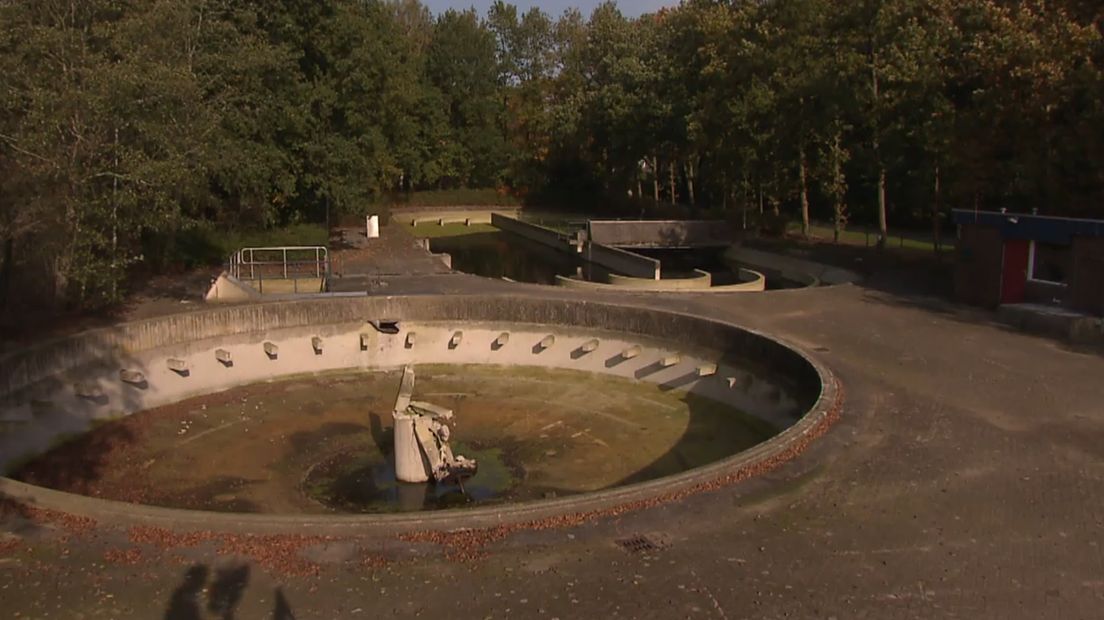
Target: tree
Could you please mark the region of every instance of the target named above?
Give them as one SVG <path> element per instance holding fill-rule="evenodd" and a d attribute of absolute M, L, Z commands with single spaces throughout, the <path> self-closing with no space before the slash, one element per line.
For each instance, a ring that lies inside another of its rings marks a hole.
<path fill-rule="evenodd" d="M 440 16 L 435 24 L 434 37 L 427 51 L 426 72 L 430 83 L 441 92 L 448 114 L 450 131 L 443 148 L 448 158 L 446 176 L 457 186 L 495 187 L 503 182 L 506 165 L 506 154 L 498 66 L 494 35 L 483 25 L 474 11 L 459 12 L 450 9 Z"/>

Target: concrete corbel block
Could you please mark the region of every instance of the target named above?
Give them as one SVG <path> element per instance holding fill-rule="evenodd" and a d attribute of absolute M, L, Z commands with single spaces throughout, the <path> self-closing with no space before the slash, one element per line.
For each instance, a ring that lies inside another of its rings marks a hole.
<path fill-rule="evenodd" d="M 368 333 L 361 333 L 359 337 L 361 350 L 369 350 L 371 343 L 372 335 Z"/>
<path fill-rule="evenodd" d="M 417 332 L 408 332 L 405 342 L 406 344 L 406 348 L 411 349 L 415 346 L 417 339 Z"/>
<path fill-rule="evenodd" d="M 278 358 L 279 352 L 279 346 L 272 342 L 264 342 L 263 347 L 265 353 L 270 359 L 274 359 Z"/>
<path fill-rule="evenodd" d="M 456 331 L 452 336 L 449 341 L 449 348 L 454 349 L 458 348 L 461 344 L 463 340 L 463 331 Z"/>
<path fill-rule="evenodd" d="M 312 347 L 316 355 L 321 355 L 323 351 L 323 342 L 322 338 L 318 336 L 314 336 L 311 341 Z"/>
<path fill-rule="evenodd" d="M 697 371 L 698 377 L 709 377 L 717 374 L 718 370 L 717 364 L 711 364 L 705 364 L 698 367 Z"/>
<path fill-rule="evenodd" d="M 496 339 L 494 345 L 499 349 L 503 348 L 509 343 L 510 337 L 510 332 L 502 332 Z"/>
<path fill-rule="evenodd" d="M 600 341 L 597 339 L 593 339 L 588 341 L 581 346 L 580 349 L 583 353 L 592 353 L 598 350 L 600 346 Z"/>
<path fill-rule="evenodd" d="M 627 348 L 621 353 L 621 357 L 626 360 L 634 359 L 642 354 L 642 347 L 633 345 Z"/>
<path fill-rule="evenodd" d="M 660 360 L 660 365 L 664 368 L 669 368 L 678 365 L 682 360 L 681 355 L 677 354 L 673 354 L 665 357 Z"/>
<path fill-rule="evenodd" d="M 543 351 L 549 349 L 555 345 L 556 339 L 555 335 L 548 335 L 538 343 L 538 348 Z"/>
<path fill-rule="evenodd" d="M 172 371 L 183 375 L 189 373 L 189 366 L 186 360 L 171 358 L 166 361 L 166 363 L 168 368 Z"/>
<path fill-rule="evenodd" d="M 215 352 L 215 357 L 217 361 L 227 366 L 232 365 L 233 362 L 232 355 L 230 352 L 224 349 L 217 349 Z"/>
<path fill-rule="evenodd" d="M 122 382 L 132 385 L 142 385 L 146 383 L 146 377 L 142 372 L 134 370 L 121 369 L 119 375 Z"/>

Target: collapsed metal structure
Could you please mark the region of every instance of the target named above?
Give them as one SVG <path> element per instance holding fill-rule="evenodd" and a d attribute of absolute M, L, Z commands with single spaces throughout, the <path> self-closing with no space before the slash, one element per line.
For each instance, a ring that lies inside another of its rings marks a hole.
<path fill-rule="evenodd" d="M 477 468 L 477 461 L 454 455 L 450 445 L 451 430 L 448 424 L 454 417 L 454 411 L 433 404 L 412 400 L 416 373 L 409 365 L 404 369 L 393 413 L 395 426 L 394 439 L 396 477 L 399 482 L 416 483 L 455 481 L 462 484 L 463 480 L 475 475 Z"/>

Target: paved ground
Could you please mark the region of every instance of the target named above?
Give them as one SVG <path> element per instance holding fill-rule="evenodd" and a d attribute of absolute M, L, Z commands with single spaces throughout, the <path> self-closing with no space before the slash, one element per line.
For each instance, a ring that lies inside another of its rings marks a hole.
<path fill-rule="evenodd" d="M 989 314 L 860 286 L 839 288 L 709 297 L 624 296 L 622 302 L 693 311 L 769 331 L 818 355 L 838 374 L 846 391 L 843 420 L 801 458 L 758 479 L 648 510 L 552 529 L 455 537 L 447 547 L 431 539 L 266 539 L 205 534 L 182 537 L 5 507 L 0 545 L 0 617 L 215 618 L 535 617 L 892 618 L 1100 618 L 1104 607 L 1104 357 L 991 325 Z M 384 282 L 395 293 L 478 288 L 501 290 L 501 284 L 455 276 L 431 276 Z M 635 539 L 635 553 L 617 543 Z"/>
<path fill-rule="evenodd" d="M 356 292 L 377 287 L 381 278 L 385 276 L 403 276 L 445 274 L 450 272 L 448 265 L 439 257 L 433 255 L 411 235 L 410 228 L 401 226 L 386 226 L 381 229 L 381 238 L 368 240 L 363 229 L 349 228 L 336 228 L 331 243 L 332 276 L 329 289 L 334 292 Z"/>

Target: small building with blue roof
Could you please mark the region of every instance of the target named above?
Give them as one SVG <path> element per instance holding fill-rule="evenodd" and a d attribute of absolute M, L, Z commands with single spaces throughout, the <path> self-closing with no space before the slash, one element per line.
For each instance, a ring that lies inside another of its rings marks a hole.
<path fill-rule="evenodd" d="M 957 260 L 955 272 L 955 292 L 962 301 L 988 307 L 1028 304 L 1057 307 L 1094 316 L 1104 316 L 1104 220 L 1071 218 L 1019 213 L 966 210 L 954 210 L 953 217 L 958 227 Z"/>

